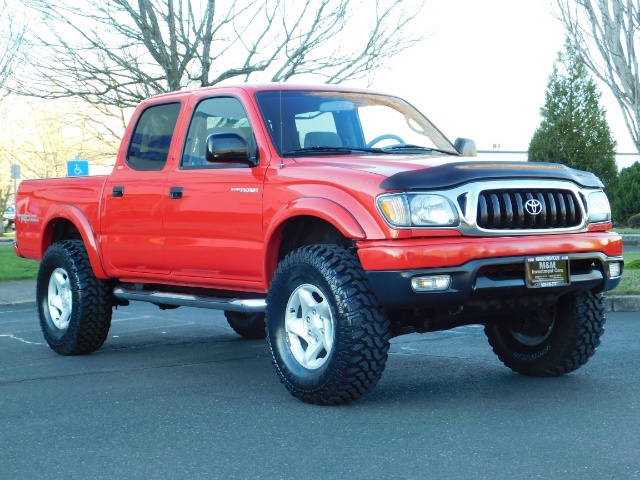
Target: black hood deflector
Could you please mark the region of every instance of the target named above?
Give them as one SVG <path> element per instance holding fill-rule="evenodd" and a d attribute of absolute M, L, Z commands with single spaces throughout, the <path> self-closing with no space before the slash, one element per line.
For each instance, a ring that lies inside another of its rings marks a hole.
<path fill-rule="evenodd" d="M 474 161 L 472 162 L 457 162 L 422 169 L 400 172 L 389 177 L 382 182 L 380 187 L 386 190 L 403 190 L 446 189 L 453 188 L 467 183 L 491 180 L 566 180 L 583 187 L 603 188 L 603 185 L 597 177 L 591 173 L 577 170 L 559 164 L 531 162 L 500 162 Z"/>

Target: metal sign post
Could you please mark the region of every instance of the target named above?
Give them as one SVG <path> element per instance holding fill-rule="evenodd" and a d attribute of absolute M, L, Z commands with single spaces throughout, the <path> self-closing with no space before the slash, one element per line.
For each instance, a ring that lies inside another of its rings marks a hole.
<path fill-rule="evenodd" d="M 17 197 L 17 181 L 20 177 L 20 165 L 11 165 L 11 177 L 14 181 L 14 187 L 13 198 L 14 204 L 15 204 Z"/>

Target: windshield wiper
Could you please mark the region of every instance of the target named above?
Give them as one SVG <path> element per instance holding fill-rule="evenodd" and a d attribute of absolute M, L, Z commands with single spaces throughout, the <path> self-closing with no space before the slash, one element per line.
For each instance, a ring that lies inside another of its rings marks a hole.
<path fill-rule="evenodd" d="M 379 153 L 383 150 L 379 148 L 355 147 L 353 148 L 345 147 L 314 146 L 310 147 L 296 149 L 284 152 L 282 155 L 285 156 L 299 154 L 303 154 L 326 153 L 326 152 L 342 154 L 348 154 L 356 152 Z"/>
<path fill-rule="evenodd" d="M 434 148 L 410 144 L 399 144 L 381 148 L 381 150 L 386 153 L 391 153 L 400 152 L 407 153 L 411 151 L 415 151 L 420 153 L 427 152 L 431 152 L 442 153 L 450 155 L 458 155 L 458 153 L 454 151 L 450 151 Z"/>
<path fill-rule="evenodd" d="M 283 154 L 284 156 L 288 155 L 310 153 L 323 153 L 327 152 L 336 153 L 341 153 L 348 154 L 352 152 L 351 149 L 343 147 L 316 146 L 315 146 L 309 147 L 296 149 L 284 152 Z"/>

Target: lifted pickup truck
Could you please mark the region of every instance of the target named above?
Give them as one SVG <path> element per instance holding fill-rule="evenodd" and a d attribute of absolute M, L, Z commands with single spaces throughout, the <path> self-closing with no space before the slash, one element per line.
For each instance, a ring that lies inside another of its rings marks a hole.
<path fill-rule="evenodd" d="M 113 172 L 108 176 L 22 181 L 16 203 L 17 255 L 41 261 L 37 285 L 37 305 L 43 334 L 51 348 L 62 355 L 88 354 L 100 348 L 107 337 L 113 308 L 134 301 L 148 301 L 164 309 L 187 306 L 222 309 L 233 330 L 247 338 L 267 338 L 278 376 L 292 395 L 312 404 L 340 404 L 358 399 L 378 382 L 385 366 L 391 337 L 407 333 L 436 331 L 468 324 L 482 324 L 493 350 L 505 365 L 524 375 L 553 376 L 569 373 L 587 362 L 599 344 L 605 320 L 601 294 L 618 285 L 623 269 L 621 237 L 611 231 L 610 207 L 601 183 L 594 175 L 554 164 L 474 161 L 475 143 L 462 138 L 452 143 L 416 109 L 398 97 L 332 86 L 244 85 L 198 89 L 156 96 L 140 103 L 124 136 Z"/>

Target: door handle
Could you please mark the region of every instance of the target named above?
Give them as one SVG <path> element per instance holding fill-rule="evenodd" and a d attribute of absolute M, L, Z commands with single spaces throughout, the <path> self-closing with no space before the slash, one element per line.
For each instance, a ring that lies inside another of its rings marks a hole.
<path fill-rule="evenodd" d="M 125 187 L 123 186 L 114 186 L 112 192 L 113 197 L 123 197 Z"/>
<path fill-rule="evenodd" d="M 170 187 L 169 194 L 169 198 L 174 199 L 181 199 L 183 195 L 183 187 Z"/>

